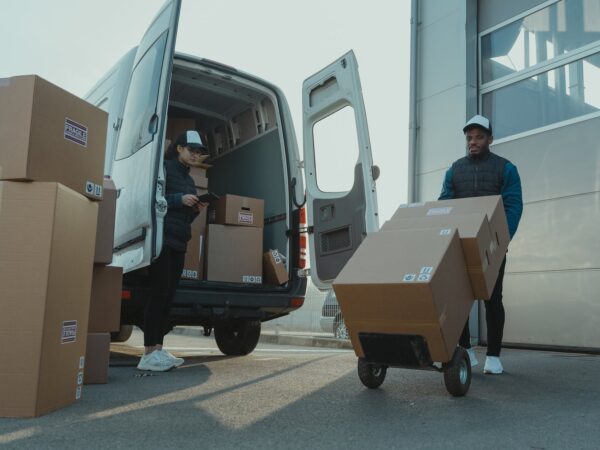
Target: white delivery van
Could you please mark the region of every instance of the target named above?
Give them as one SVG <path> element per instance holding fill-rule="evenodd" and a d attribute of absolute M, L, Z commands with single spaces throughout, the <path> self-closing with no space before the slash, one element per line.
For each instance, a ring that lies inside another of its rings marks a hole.
<path fill-rule="evenodd" d="M 367 234 L 378 229 L 375 179 L 379 170 L 373 167 L 366 119 L 355 57 L 351 51 L 303 83 L 304 159 L 300 157 L 289 108 L 282 92 L 271 83 L 217 62 L 174 52 L 181 0 L 168 0 L 136 47 L 127 53 L 87 94 L 86 99 L 109 113 L 105 173 L 113 179 L 118 191 L 113 264 L 124 267 L 122 311 L 123 335 L 127 325 L 142 325 L 143 307 L 148 295 L 147 267 L 161 252 L 163 221 L 167 208 L 164 193 L 163 151 L 166 131 L 170 121 L 193 118 L 208 141 L 210 152 L 209 190 L 217 194 L 235 194 L 264 200 L 264 250 L 277 249 L 287 256 L 288 283 L 281 286 L 190 280 L 181 280 L 170 312 L 171 326 L 187 324 L 203 326 L 207 336 L 214 329 L 217 343 L 222 352 L 232 355 L 249 354 L 258 342 L 261 323 L 290 313 L 303 304 L 308 274 L 305 258 L 310 244 L 312 281 L 321 289 L 327 288 Z M 354 111 L 353 129 L 343 133 L 356 133 L 359 149 L 353 175 L 354 185 L 345 192 L 325 193 L 317 185 L 313 128 L 316 123 L 348 106 Z"/>

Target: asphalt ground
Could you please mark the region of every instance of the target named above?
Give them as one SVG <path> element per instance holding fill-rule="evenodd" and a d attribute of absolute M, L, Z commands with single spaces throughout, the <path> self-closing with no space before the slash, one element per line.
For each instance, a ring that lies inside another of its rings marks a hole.
<path fill-rule="evenodd" d="M 506 349 L 502 353 L 506 373 L 500 376 L 482 375 L 482 364 L 474 369 L 471 388 L 466 397 L 454 398 L 446 392 L 441 373 L 389 368 L 384 384 L 377 390 L 365 389 L 356 375 L 356 355 L 349 349 L 275 344 L 262 341 L 253 353 L 245 357 L 228 357 L 221 355 L 211 338 L 182 334 L 169 335 L 165 344 L 171 351 L 186 358 L 184 366 L 167 373 L 145 375 L 135 369 L 142 346 L 141 336 L 137 332 L 128 343 L 112 346 L 109 385 L 85 385 L 82 399 L 73 405 L 36 419 L 0 419 L 0 448 L 79 448 L 120 449 L 154 448 L 253 449 L 258 448 L 291 449 L 331 448 L 492 449 L 600 449 L 600 356 Z M 484 360 L 484 348 L 476 348 L 480 362 Z"/>

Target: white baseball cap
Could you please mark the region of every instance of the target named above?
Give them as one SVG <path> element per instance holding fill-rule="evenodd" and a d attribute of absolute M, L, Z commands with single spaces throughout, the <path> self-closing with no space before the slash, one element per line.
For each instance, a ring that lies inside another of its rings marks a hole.
<path fill-rule="evenodd" d="M 175 142 L 176 145 L 187 146 L 193 149 L 203 150 L 207 150 L 206 146 L 202 140 L 199 133 L 194 130 L 189 130 L 180 134 L 177 138 Z"/>
<path fill-rule="evenodd" d="M 481 115 L 475 115 L 469 120 L 463 128 L 463 133 L 475 127 L 481 128 L 488 132 L 491 136 L 492 132 L 492 128 L 491 123 L 489 119 Z"/>

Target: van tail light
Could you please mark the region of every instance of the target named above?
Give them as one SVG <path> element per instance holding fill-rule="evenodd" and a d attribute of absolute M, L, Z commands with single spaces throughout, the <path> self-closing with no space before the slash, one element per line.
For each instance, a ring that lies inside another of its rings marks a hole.
<path fill-rule="evenodd" d="M 302 306 L 304 302 L 304 298 L 296 297 L 298 298 L 292 298 L 290 305 L 292 307 L 298 308 Z"/>
<path fill-rule="evenodd" d="M 300 231 L 299 238 L 299 249 L 297 265 L 300 269 L 305 269 L 307 266 L 307 258 L 308 238 L 307 231 L 306 208 L 302 207 L 299 211 L 299 227 Z"/>
<path fill-rule="evenodd" d="M 121 299 L 124 300 L 131 300 L 132 298 L 132 294 L 130 290 L 122 290 Z"/>

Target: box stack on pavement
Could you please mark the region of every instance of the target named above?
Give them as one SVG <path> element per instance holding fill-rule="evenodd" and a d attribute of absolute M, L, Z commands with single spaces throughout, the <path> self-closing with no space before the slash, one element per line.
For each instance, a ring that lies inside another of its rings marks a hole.
<path fill-rule="evenodd" d="M 256 284 L 262 284 L 263 229 L 264 225 L 264 200 L 228 194 L 221 197 L 209 210 L 209 219 L 205 267 L 206 267 L 206 280 Z"/>
<path fill-rule="evenodd" d="M 2 291 L 0 298 L 0 400 L 0 417 L 29 417 L 38 416 L 71 404 L 81 397 L 85 363 L 85 358 L 99 200 L 103 194 L 103 171 L 107 124 L 106 113 L 37 76 L 21 76 L 0 80 L 0 284 Z"/>
<path fill-rule="evenodd" d="M 384 224 L 380 232 L 368 236 L 341 272 L 334 283 L 334 289 L 357 356 L 375 360 L 384 352 L 389 353 L 388 358 L 401 360 L 411 353 L 415 337 L 424 338 L 432 361 L 447 362 L 451 359 L 475 297 L 489 299 L 508 245 L 508 232 L 501 197 L 493 196 L 408 205 L 397 210 L 392 219 Z"/>

